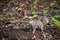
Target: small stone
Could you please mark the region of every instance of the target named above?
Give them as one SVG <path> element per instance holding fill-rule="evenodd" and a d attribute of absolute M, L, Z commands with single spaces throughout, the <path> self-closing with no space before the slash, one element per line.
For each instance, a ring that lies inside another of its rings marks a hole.
<path fill-rule="evenodd" d="M 36 39 L 36 38 L 35 34 L 32 38 L 32 39 Z"/>
<path fill-rule="evenodd" d="M 45 7 L 41 6 L 39 7 L 42 9 Z"/>
<path fill-rule="evenodd" d="M 21 8 L 18 8 L 18 10 L 21 10 Z"/>
<path fill-rule="evenodd" d="M 14 8 L 17 9 L 18 9 L 18 7 Z"/>
<path fill-rule="evenodd" d="M 6 11 L 8 9 L 3 9 L 3 11 Z"/>

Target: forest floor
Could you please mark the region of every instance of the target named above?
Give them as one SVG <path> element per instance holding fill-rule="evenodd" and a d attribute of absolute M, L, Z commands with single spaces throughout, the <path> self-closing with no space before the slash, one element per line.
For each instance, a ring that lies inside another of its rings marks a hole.
<path fill-rule="evenodd" d="M 53 1 L 53 0 L 46 0 L 45 2 L 44 0 L 35 0 L 35 1 L 34 0 L 28 0 L 28 1 L 27 0 L 25 1 L 25 0 L 19 0 L 17 1 L 17 0 L 1 1 L 1 11 L 0 11 L 0 40 L 60 40 L 60 32 L 56 25 L 54 25 L 54 23 L 51 21 L 51 17 L 53 17 L 57 15 L 59 16 L 60 15 L 60 3 L 57 2 L 57 1 Z M 38 15 L 40 18 L 41 16 L 47 16 L 49 18 L 49 23 L 47 25 L 44 26 L 44 34 L 42 32 L 40 28 L 37 28 L 35 34 L 32 34 L 32 31 L 30 31 L 31 28 L 29 28 L 29 26 L 26 27 L 27 24 L 26 24 L 26 20 L 24 18 L 27 15 L 29 17 L 29 16 L 34 16 L 35 14 Z M 57 18 L 60 23 L 60 17 L 59 18 Z M 17 28 L 17 24 L 19 28 Z M 54 3 L 56 3 L 55 5 Z M 10 25 L 9 27 L 8 25 Z M 35 35 L 35 38 L 34 38 Z M 14 28 L 14 27 L 16 27 Z M 53 2 L 53 3 L 52 3 Z M 57 11 L 58 11 L 58 12 Z M 26 13 L 26 14 L 25 13 Z M 45 36 L 44 35 L 45 35 Z"/>

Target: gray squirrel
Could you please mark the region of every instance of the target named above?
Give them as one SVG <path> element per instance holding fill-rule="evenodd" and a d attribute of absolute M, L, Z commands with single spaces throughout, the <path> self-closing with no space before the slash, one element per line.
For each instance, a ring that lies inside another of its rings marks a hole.
<path fill-rule="evenodd" d="M 44 29 L 44 25 L 45 25 L 50 22 L 49 21 L 48 17 L 44 16 L 43 15 L 40 19 L 36 19 L 30 18 L 29 23 L 32 27 L 33 29 L 32 33 L 34 34 L 36 30 L 36 28 L 40 28 L 42 31 L 42 33 Z"/>

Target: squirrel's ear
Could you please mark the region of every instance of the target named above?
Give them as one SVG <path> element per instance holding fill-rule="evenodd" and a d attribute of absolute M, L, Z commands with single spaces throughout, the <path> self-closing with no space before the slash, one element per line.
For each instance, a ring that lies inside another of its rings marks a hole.
<path fill-rule="evenodd" d="M 42 16 L 41 21 L 45 24 L 49 23 L 49 21 L 48 17 L 43 17 Z"/>

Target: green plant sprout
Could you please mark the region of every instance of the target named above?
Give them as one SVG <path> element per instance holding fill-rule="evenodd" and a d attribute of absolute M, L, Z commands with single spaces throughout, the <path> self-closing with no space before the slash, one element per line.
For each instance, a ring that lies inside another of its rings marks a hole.
<path fill-rule="evenodd" d="M 42 14 L 43 12 L 43 16 L 47 16 L 47 14 L 48 10 L 43 10 Z"/>
<path fill-rule="evenodd" d="M 25 19 L 30 18 L 28 16 L 24 16 L 23 19 Z"/>
<path fill-rule="evenodd" d="M 12 21 L 14 21 L 16 19 L 13 17 L 8 18 Z"/>
<path fill-rule="evenodd" d="M 37 4 L 38 0 L 36 0 L 32 3 Z"/>
<path fill-rule="evenodd" d="M 57 7 L 59 5 L 55 2 L 51 2 L 50 5 L 52 7 Z"/>
<path fill-rule="evenodd" d="M 38 15 L 34 15 L 33 18 L 38 17 Z"/>
<path fill-rule="evenodd" d="M 51 6 L 52 6 L 52 7 L 56 5 L 57 4 L 53 2 L 49 5 Z"/>
<path fill-rule="evenodd" d="M 5 14 L 0 14 L 0 16 L 5 16 Z"/>
<path fill-rule="evenodd" d="M 60 10 L 56 10 L 55 13 L 56 15 L 60 15 Z"/>
<path fill-rule="evenodd" d="M 0 17 L 5 18 L 5 15 L 1 14 L 0 13 Z"/>
<path fill-rule="evenodd" d="M 38 13 L 33 10 L 32 13 L 32 15 L 36 15 Z"/>
<path fill-rule="evenodd" d="M 30 8 L 31 7 L 35 4 L 37 4 L 38 0 L 36 0 L 30 4 Z"/>
<path fill-rule="evenodd" d="M 53 17 L 58 18 L 60 17 L 60 15 L 56 15 Z"/>
<path fill-rule="evenodd" d="M 35 1 L 31 3 L 30 7 L 32 11 L 32 15 L 36 15 L 38 13 L 33 10 L 33 5 L 37 4 L 38 0 L 35 0 Z"/>
<path fill-rule="evenodd" d="M 58 28 L 60 31 L 60 21 L 59 21 L 53 17 L 52 17 L 51 21 L 52 19 L 52 21 Z"/>

